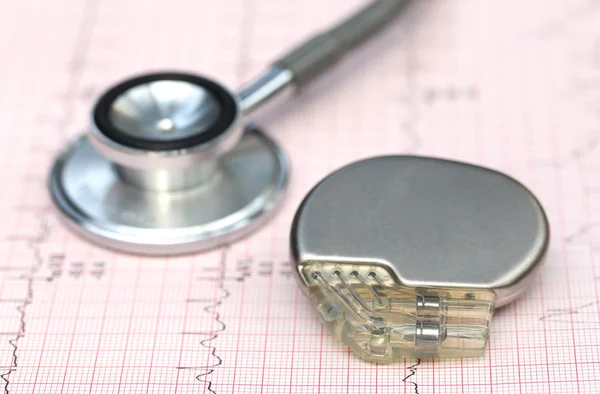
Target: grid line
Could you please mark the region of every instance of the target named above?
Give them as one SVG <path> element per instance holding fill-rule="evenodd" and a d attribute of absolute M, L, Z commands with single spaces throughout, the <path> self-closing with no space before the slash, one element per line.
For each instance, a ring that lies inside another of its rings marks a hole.
<path fill-rule="evenodd" d="M 6 60 L 0 66 L 5 79 L 0 94 L 0 130 L 6 142 L 0 148 L 0 161 L 5 170 L 0 209 L 4 225 L 0 230 L 0 366 L 4 393 L 274 393 L 379 393 L 463 394 L 600 393 L 600 182 L 600 140 L 598 43 L 600 39 L 600 5 L 586 0 L 513 0 L 416 2 L 400 20 L 319 81 L 285 101 L 258 113 L 252 119 L 283 146 L 293 165 L 290 188 L 279 214 L 262 229 L 226 248 L 183 257 L 151 258 L 115 253 L 82 240 L 59 222 L 46 190 L 47 171 L 65 143 L 88 129 L 89 111 L 99 93 L 125 76 L 163 69 L 191 70 L 239 87 L 294 43 L 335 21 L 368 0 L 282 2 L 274 0 L 177 0 L 148 2 L 144 0 L 61 0 L 0 3 L 0 50 Z M 551 227 L 551 240 L 545 265 L 520 299 L 495 313 L 486 354 L 474 359 L 405 360 L 388 366 L 364 363 L 325 330 L 290 272 L 289 233 L 295 210 L 309 190 L 329 173 L 357 159 L 386 154 L 419 154 L 476 163 L 509 174 L 530 188 L 545 207 Z M 40 241 L 40 218 L 47 222 L 48 232 Z"/>

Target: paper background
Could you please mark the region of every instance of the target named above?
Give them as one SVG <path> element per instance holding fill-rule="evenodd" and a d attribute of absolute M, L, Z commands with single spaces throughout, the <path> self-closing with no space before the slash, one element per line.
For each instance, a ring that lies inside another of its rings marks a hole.
<path fill-rule="evenodd" d="M 269 226 L 225 250 L 179 258 L 141 258 L 113 253 L 84 242 L 63 228 L 51 209 L 45 182 L 53 157 L 68 139 L 86 130 L 90 107 L 101 90 L 129 75 L 161 69 L 188 70 L 215 77 L 233 86 L 241 86 L 287 48 L 354 9 L 365 1 L 189 0 L 152 1 L 148 0 L 5 0 L 0 3 L 0 119 L 2 175 L 0 209 L 0 386 L 8 393 L 174 392 L 257 393 L 546 393 L 600 393 L 600 2 L 585 0 L 421 0 L 390 29 L 297 98 L 260 115 L 257 121 L 283 145 L 293 164 L 292 183 L 283 209 Z M 294 210 L 307 191 L 328 173 L 356 159 L 390 153 L 432 155 L 480 164 L 508 173 L 527 185 L 543 203 L 551 222 L 552 238 L 547 264 L 525 297 L 496 313 L 488 350 L 482 358 L 423 362 L 409 378 L 414 359 L 385 367 L 363 363 L 325 332 L 291 276 L 288 261 L 288 233 Z"/>

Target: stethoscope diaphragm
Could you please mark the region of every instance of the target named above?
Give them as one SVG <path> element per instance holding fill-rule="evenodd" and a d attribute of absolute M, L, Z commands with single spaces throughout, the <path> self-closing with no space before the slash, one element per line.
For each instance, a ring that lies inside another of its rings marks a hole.
<path fill-rule="evenodd" d="M 264 223 L 276 209 L 287 186 L 289 167 L 284 153 L 268 136 L 255 127 L 241 124 L 238 100 L 222 86 L 201 77 L 178 73 L 157 73 L 134 78 L 115 86 L 99 99 L 94 109 L 92 131 L 69 146 L 56 162 L 51 174 L 50 187 L 53 199 L 68 224 L 80 234 L 104 246 L 123 251 L 145 254 L 174 254 L 205 250 L 237 239 Z"/>

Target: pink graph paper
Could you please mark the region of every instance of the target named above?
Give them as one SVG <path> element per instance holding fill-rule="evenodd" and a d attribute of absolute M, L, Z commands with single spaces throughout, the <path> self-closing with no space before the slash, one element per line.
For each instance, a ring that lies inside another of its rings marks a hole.
<path fill-rule="evenodd" d="M 0 2 L 0 160 L 2 171 L 0 220 L 0 388 L 6 393 L 582 393 L 600 394 L 600 2 L 587 0 L 418 0 L 411 10 L 385 33 L 296 99 L 260 116 L 259 121 L 283 146 L 294 164 L 291 189 L 282 212 L 263 230 L 226 249 L 180 258 L 143 258 L 113 253 L 78 239 L 57 222 L 44 184 L 53 157 L 68 139 L 86 130 L 90 105 L 104 88 L 128 75 L 166 68 L 195 71 L 239 87 L 289 46 L 354 9 L 365 1 L 195 0 L 8 0 Z M 482 358 L 424 361 L 411 360 L 387 366 L 368 364 L 357 359 L 325 332 L 289 273 L 288 233 L 292 216 L 303 195 L 326 174 L 356 159 L 388 153 L 416 153 L 473 162 L 507 172 L 531 188 L 546 208 L 551 223 L 552 240 L 547 264 L 525 297 L 496 313 L 489 348 Z"/>

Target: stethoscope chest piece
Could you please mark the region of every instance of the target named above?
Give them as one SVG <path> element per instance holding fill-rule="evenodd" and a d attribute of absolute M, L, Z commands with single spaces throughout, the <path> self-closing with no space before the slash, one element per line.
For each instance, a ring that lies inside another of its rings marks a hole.
<path fill-rule="evenodd" d="M 122 251 L 154 255 L 186 253 L 209 249 L 229 242 L 247 234 L 265 222 L 277 207 L 287 186 L 289 168 L 285 155 L 272 140 L 258 129 L 242 123 L 240 106 L 237 97 L 219 84 L 198 76 L 176 73 L 157 73 L 134 78 L 113 87 L 98 100 L 93 110 L 91 132 L 74 141 L 56 161 L 50 175 L 50 191 L 55 204 L 70 227 L 83 236 L 105 246 Z"/>
<path fill-rule="evenodd" d="M 481 355 L 486 347 L 491 320 L 495 309 L 517 298 L 527 287 L 544 258 L 549 240 L 549 228 L 544 210 L 529 190 L 510 177 L 489 169 L 469 164 L 439 159 L 413 156 L 386 156 L 355 162 L 329 175 L 308 194 L 296 213 L 291 234 L 292 257 L 296 265 L 297 279 L 308 295 L 322 321 L 337 338 L 366 360 L 377 362 L 392 362 L 408 357 L 468 357 Z"/>

